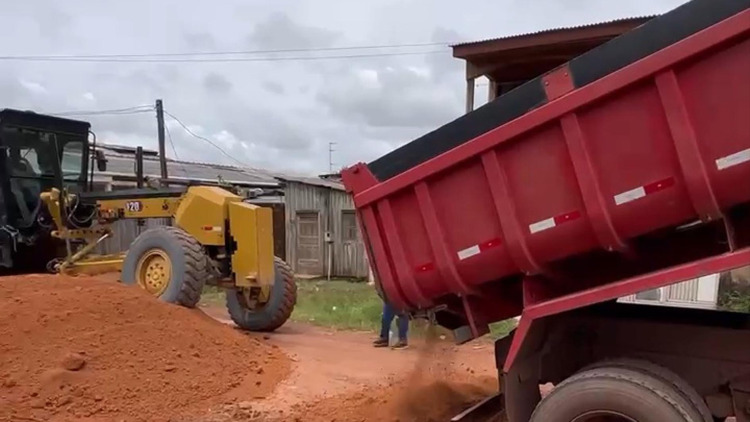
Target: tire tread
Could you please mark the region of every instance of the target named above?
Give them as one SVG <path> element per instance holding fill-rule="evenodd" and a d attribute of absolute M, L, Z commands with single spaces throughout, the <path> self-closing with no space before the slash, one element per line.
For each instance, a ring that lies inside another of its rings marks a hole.
<path fill-rule="evenodd" d="M 621 367 L 636 371 L 641 371 L 647 374 L 658 378 L 669 385 L 676 390 L 690 403 L 701 419 L 699 422 L 714 422 L 713 417 L 708 407 L 696 390 L 686 381 L 672 371 L 665 367 L 649 361 L 641 359 L 625 357 L 607 359 L 584 368 L 587 370 L 599 367 Z"/>
<path fill-rule="evenodd" d="M 274 331 L 279 328 L 288 320 L 292 313 L 296 304 L 297 296 L 297 288 L 291 267 L 284 261 L 278 257 L 274 257 L 274 270 L 281 272 L 281 285 L 274 285 L 273 288 L 283 288 L 283 296 L 279 306 L 273 309 L 271 316 L 262 326 L 250 326 L 245 319 L 245 314 L 246 310 L 240 310 L 230 306 L 228 301 L 226 306 L 231 319 L 239 326 L 244 329 L 263 332 L 269 332 Z M 235 294 L 237 292 L 229 290 L 226 295 Z"/>
<path fill-rule="evenodd" d="M 205 281 L 209 278 L 208 262 L 208 258 L 202 245 L 192 236 L 181 228 L 172 226 L 158 226 L 146 230 L 140 234 L 134 243 L 151 235 L 167 236 L 172 238 L 179 243 L 184 254 L 185 260 L 185 271 L 181 288 L 177 296 L 176 303 L 187 308 L 192 308 L 196 307 L 200 299 Z"/>
<path fill-rule="evenodd" d="M 658 397 L 666 403 L 680 415 L 685 421 L 694 422 L 688 411 L 679 401 L 683 396 L 674 397 L 674 394 L 679 394 L 675 389 L 671 395 L 661 384 L 668 388 L 667 384 L 652 375 L 619 366 L 601 366 L 579 372 L 568 378 L 553 389 L 550 393 L 535 410 L 532 415 L 531 420 L 535 422 L 542 420 L 537 418 L 545 401 L 558 394 L 565 389 L 576 383 L 590 379 L 608 379 L 622 381 L 642 387 Z"/>

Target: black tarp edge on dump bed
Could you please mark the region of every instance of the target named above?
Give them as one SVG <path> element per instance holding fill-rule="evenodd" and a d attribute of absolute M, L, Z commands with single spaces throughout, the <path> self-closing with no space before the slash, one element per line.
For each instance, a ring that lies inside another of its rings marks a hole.
<path fill-rule="evenodd" d="M 574 84 L 578 88 L 585 86 L 717 23 L 750 8 L 750 0 L 693 0 L 630 31 L 570 61 L 569 65 Z M 546 98 L 541 75 L 477 109 L 371 162 L 367 165 L 378 180 L 384 181 L 475 138 L 545 104 Z"/>

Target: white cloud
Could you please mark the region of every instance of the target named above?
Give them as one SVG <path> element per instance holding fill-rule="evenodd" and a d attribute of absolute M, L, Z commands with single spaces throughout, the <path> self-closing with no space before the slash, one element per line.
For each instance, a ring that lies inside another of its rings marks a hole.
<path fill-rule="evenodd" d="M 46 88 L 41 84 L 37 82 L 25 80 L 26 79 L 20 79 L 19 82 L 27 91 L 33 94 L 47 94 L 48 92 Z"/>

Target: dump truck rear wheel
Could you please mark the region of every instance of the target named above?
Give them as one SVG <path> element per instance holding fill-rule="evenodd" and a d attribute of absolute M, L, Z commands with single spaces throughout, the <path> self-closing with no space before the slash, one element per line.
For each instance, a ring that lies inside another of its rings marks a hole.
<path fill-rule="evenodd" d="M 714 419 L 708 407 L 697 391 L 686 381 L 678 375 L 664 367 L 645 360 L 630 358 L 616 358 L 598 362 L 585 368 L 587 370 L 602 367 L 619 367 L 642 372 L 659 379 L 668 384 L 683 396 L 683 398 L 689 402 L 692 408 L 690 412 L 694 420 L 698 422 L 714 422 Z"/>
<path fill-rule="evenodd" d="M 603 420 L 622 422 L 696 422 L 691 414 L 690 405 L 676 389 L 656 377 L 644 372 L 617 367 L 601 367 L 580 372 L 559 384 L 536 408 L 531 418 L 531 422 L 587 422 Z"/>
<path fill-rule="evenodd" d="M 275 278 L 268 302 L 257 309 L 251 309 L 247 306 L 240 289 L 226 289 L 226 305 L 231 318 L 240 328 L 251 331 L 259 331 L 268 332 L 273 331 L 282 326 L 290 316 L 296 303 L 297 290 L 292 271 L 288 264 L 275 257 Z"/>
<path fill-rule="evenodd" d="M 148 291 L 161 300 L 191 308 L 195 307 L 199 301 L 204 284 L 209 275 L 208 268 L 208 259 L 202 246 L 197 240 L 181 229 L 169 226 L 163 226 L 144 231 L 132 243 L 124 261 L 120 280 L 126 285 L 138 285 Z"/>

